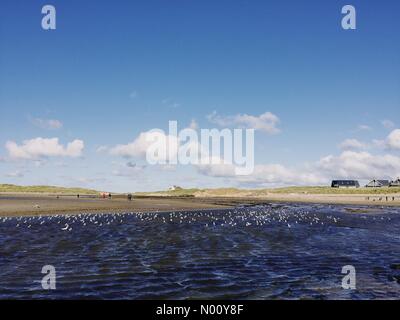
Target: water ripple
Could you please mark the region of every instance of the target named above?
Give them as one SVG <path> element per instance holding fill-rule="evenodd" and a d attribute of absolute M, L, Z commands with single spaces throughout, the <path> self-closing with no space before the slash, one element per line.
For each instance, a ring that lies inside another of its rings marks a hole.
<path fill-rule="evenodd" d="M 372 211 L 357 207 L 324 205 L 284 204 L 280 205 L 265 205 L 223 210 L 208 210 L 192 212 L 101 214 L 68 216 L 0 218 L 0 298 L 37 299 L 192 299 L 196 298 L 215 299 L 364 299 L 398 298 L 400 293 L 400 237 L 398 231 L 400 227 L 400 210 L 396 208 L 380 208 Z M 41 268 L 48 264 L 56 266 L 57 275 L 57 290 L 44 292 L 41 287 Z M 357 290 L 349 291 L 341 289 L 341 267 L 348 264 L 355 265 L 357 272 Z"/>

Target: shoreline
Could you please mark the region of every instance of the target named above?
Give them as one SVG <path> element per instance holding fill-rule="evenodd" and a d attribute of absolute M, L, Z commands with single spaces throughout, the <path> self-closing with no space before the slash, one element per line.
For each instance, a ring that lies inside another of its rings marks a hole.
<path fill-rule="evenodd" d="M 76 195 L 56 194 L 21 193 L 0 193 L 0 217 L 10 217 L 52 215 L 65 215 L 102 213 L 146 212 L 187 211 L 213 209 L 227 209 L 242 205 L 253 205 L 273 203 L 299 203 L 367 206 L 371 207 L 400 206 L 400 196 L 395 194 L 385 195 L 377 195 L 321 194 L 271 194 L 258 197 L 234 196 L 181 197 L 165 196 L 134 196 L 133 201 L 128 201 L 124 195 L 114 195 L 112 199 L 102 199 L 95 195 L 83 195 L 78 199 Z"/>
<path fill-rule="evenodd" d="M 41 215 L 66 215 L 103 213 L 146 212 L 177 211 L 183 211 L 209 209 L 221 209 L 233 207 L 222 201 L 202 200 L 194 201 L 186 199 L 171 198 L 165 199 L 143 198 L 135 198 L 131 201 L 121 197 L 116 197 L 113 199 L 102 199 L 98 197 L 83 195 L 78 199 L 76 196 L 68 195 L 20 194 L 0 194 L 0 217 L 38 216 Z"/>
<path fill-rule="evenodd" d="M 306 203 L 323 204 L 359 205 L 368 206 L 383 206 L 400 207 L 400 194 L 295 194 L 297 193 L 289 194 L 274 194 L 270 194 L 262 197 L 264 200 L 274 202 Z"/>

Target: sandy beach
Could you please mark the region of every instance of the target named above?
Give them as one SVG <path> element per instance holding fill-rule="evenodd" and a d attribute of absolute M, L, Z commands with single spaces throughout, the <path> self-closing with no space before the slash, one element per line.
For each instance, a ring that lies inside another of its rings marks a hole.
<path fill-rule="evenodd" d="M 208 209 L 229 207 L 225 201 L 221 200 L 206 199 L 162 198 L 135 198 L 130 202 L 124 197 L 120 196 L 116 196 L 111 199 L 104 199 L 94 196 L 82 195 L 79 199 L 74 195 L 28 194 L 0 194 L 0 216 L 19 216 L 42 215 L 69 214 L 85 213 L 104 212 L 149 212 L 166 211 L 185 210 Z"/>
<path fill-rule="evenodd" d="M 279 193 L 281 194 L 271 194 L 261 197 L 266 201 L 289 202 L 319 203 L 324 204 L 338 204 L 380 206 L 400 206 L 400 195 L 398 194 L 352 194 L 303 194 L 293 193 L 285 194 Z"/>
<path fill-rule="evenodd" d="M 93 195 L 83 195 L 78 198 L 74 195 L 39 194 L 3 193 L 0 196 L 0 216 L 21 216 L 67 214 L 106 212 L 148 212 L 171 211 L 194 210 L 206 209 L 227 208 L 239 205 L 251 205 L 275 202 L 287 202 L 310 203 L 333 204 L 363 205 L 376 206 L 400 206 L 400 198 L 399 194 L 378 195 L 352 194 L 271 194 L 260 197 L 224 197 L 220 196 L 200 197 L 182 197 L 162 196 L 134 197 L 133 201 L 128 201 L 124 195 L 117 195 L 112 197 L 112 199 L 103 199 Z"/>

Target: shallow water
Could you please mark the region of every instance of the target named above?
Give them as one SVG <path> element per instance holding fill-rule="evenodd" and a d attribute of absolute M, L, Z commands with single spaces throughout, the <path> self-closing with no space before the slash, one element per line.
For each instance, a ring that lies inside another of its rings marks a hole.
<path fill-rule="evenodd" d="M 400 298 L 400 208 L 380 208 L 369 212 L 366 207 L 321 205 L 280 204 L 222 210 L 209 210 L 193 212 L 169 212 L 165 213 L 121 214 L 10 218 L 0 218 L 0 298 L 44 299 L 153 299 L 185 299 L 194 298 L 217 299 L 394 299 Z M 44 291 L 41 285 L 43 265 L 53 265 L 56 269 L 56 290 Z M 353 265 L 356 269 L 356 290 L 344 290 L 341 286 L 343 275 L 341 271 L 344 265 Z M 357 213 L 349 213 L 349 209 L 361 210 Z"/>

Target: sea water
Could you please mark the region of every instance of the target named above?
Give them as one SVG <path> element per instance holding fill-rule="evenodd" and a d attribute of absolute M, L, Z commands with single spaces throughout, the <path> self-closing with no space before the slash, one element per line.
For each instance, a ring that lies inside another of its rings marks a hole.
<path fill-rule="evenodd" d="M 399 299 L 400 292 L 400 208 L 390 207 L 377 208 L 337 205 L 291 204 L 267 204 L 253 207 L 240 207 L 233 209 L 184 212 L 105 214 L 38 217 L 0 218 L 0 299 L 89 299 L 285 299 Z M 352 290 L 342 288 L 342 266 L 353 265 L 356 272 L 356 289 Z M 54 265 L 56 290 L 44 290 L 42 286 L 42 267 Z"/>

